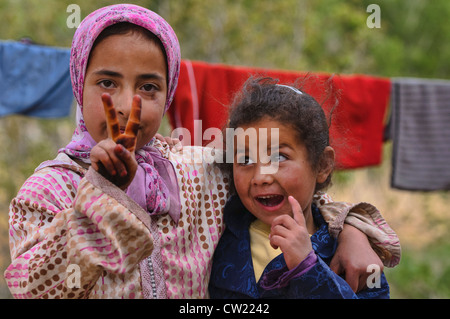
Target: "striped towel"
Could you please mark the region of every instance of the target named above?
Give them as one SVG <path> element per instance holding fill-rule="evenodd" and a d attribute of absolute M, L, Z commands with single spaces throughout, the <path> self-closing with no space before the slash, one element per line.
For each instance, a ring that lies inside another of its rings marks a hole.
<path fill-rule="evenodd" d="M 450 81 L 444 80 L 409 78 L 392 78 L 391 103 L 392 113 L 391 132 L 393 144 L 391 187 L 400 189 L 421 191 L 450 190 Z"/>

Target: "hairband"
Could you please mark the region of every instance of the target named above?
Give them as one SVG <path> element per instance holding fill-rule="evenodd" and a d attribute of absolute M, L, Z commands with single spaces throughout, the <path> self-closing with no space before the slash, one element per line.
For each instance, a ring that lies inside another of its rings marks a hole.
<path fill-rule="evenodd" d="M 276 84 L 276 86 L 278 86 L 285 87 L 290 89 L 296 93 L 301 95 L 304 93 L 302 92 L 296 88 L 295 88 L 291 86 L 280 84 Z"/>

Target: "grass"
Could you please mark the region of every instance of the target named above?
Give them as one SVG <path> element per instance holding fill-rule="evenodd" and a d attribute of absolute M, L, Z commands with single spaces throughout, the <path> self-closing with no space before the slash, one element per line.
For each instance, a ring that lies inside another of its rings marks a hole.
<path fill-rule="evenodd" d="M 450 242 L 448 238 L 450 227 L 450 219 L 447 213 L 450 202 L 450 192 L 436 192 L 428 193 L 399 191 L 389 187 L 391 145 L 387 142 L 384 147 L 384 158 L 380 166 L 349 171 L 336 172 L 334 176 L 334 185 L 328 192 L 336 200 L 354 202 L 367 201 L 378 207 L 389 224 L 399 235 L 402 245 L 402 259 L 397 267 L 385 270 L 391 289 L 391 299 L 430 298 L 450 298 Z M 46 120 L 11 116 L 0 119 L 0 144 L 4 148 L 0 155 L 0 298 L 11 298 L 3 277 L 4 270 L 10 263 L 8 240 L 8 207 L 11 199 L 28 176 L 41 161 L 53 158 L 58 148 L 66 144 L 73 132 L 73 118 L 61 120 Z M 165 120 L 160 131 L 164 136 L 170 133 L 170 127 Z"/>
<path fill-rule="evenodd" d="M 399 266 L 395 268 L 386 270 L 386 276 L 391 287 L 391 297 L 399 299 L 401 298 L 416 299 L 446 299 L 450 298 L 450 244 L 446 243 L 442 243 L 434 246 L 429 249 L 416 250 L 414 249 L 405 249 Z"/>

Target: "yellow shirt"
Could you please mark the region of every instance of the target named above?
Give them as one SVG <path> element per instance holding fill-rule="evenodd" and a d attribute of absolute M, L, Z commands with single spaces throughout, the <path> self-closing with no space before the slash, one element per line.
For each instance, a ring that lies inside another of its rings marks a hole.
<path fill-rule="evenodd" d="M 254 222 L 252 222 L 249 228 L 250 238 L 250 245 L 253 265 L 255 274 L 256 281 L 257 283 L 267 264 L 280 254 L 282 253 L 281 248 L 275 249 L 270 245 L 269 235 L 270 233 L 270 226 L 264 223 L 257 218 Z M 311 233 L 309 236 L 311 237 Z"/>
<path fill-rule="evenodd" d="M 274 249 L 270 244 L 269 236 L 270 232 L 270 225 L 264 224 L 261 220 L 256 219 L 250 226 L 249 230 L 250 236 L 250 240 L 251 252 L 252 258 L 256 281 L 258 281 L 268 263 L 280 254 L 281 254 L 281 249 Z"/>

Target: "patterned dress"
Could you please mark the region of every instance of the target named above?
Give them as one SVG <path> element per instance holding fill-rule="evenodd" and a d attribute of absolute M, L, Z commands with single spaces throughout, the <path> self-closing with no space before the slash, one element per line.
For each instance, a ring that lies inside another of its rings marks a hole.
<path fill-rule="evenodd" d="M 91 169 L 85 170 L 63 153 L 56 160 L 67 163 L 38 170 L 28 179 L 10 204 L 10 243 L 12 263 L 4 274 L 14 298 L 206 298 L 212 256 L 223 229 L 222 210 L 228 195 L 227 179 L 218 168 L 202 160 L 202 148 L 185 148 L 183 153 L 169 153 L 167 143 L 158 147 L 174 166 L 180 187 L 181 214 L 177 225 L 168 214 L 151 216 L 121 190 Z"/>

